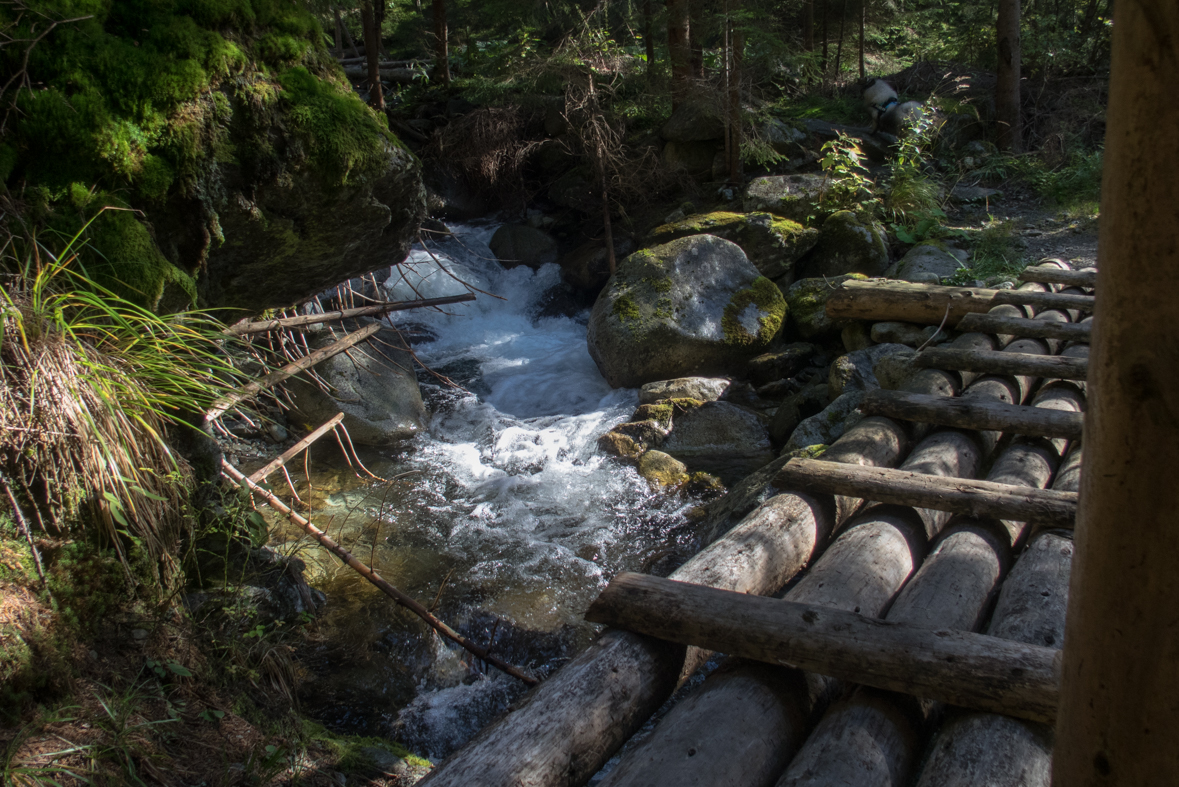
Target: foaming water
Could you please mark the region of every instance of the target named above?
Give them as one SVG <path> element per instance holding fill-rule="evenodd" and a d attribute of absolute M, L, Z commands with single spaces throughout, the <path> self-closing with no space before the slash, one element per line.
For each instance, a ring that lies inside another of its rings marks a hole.
<path fill-rule="evenodd" d="M 425 602 L 437 596 L 437 613 L 480 644 L 494 643 L 495 655 L 544 675 L 589 642 L 594 632 L 581 615 L 609 578 L 621 570 L 640 570 L 648 560 L 683 547 L 689 536 L 683 515 L 691 500 L 654 494 L 636 472 L 597 452 L 596 438 L 629 415 L 638 402 L 636 390 L 611 390 L 587 353 L 585 315 L 538 317 L 545 295 L 561 281 L 558 267 L 503 269 L 486 246 L 495 225 L 455 227 L 455 237 L 414 253 L 385 284 L 390 301 L 461 294 L 470 286 L 495 294 L 435 311 L 395 312 L 394 324 L 415 334 L 415 352 L 433 374 L 420 377 L 432 414 L 429 432 L 409 450 L 379 461 L 379 476 L 403 475 L 394 485 L 355 485 L 328 498 L 318 517 L 340 523 L 341 537 L 395 584 Z M 346 671 L 349 689 L 364 683 L 367 699 L 386 697 L 386 731 L 428 757 L 444 757 L 464 743 L 522 692 L 519 683 L 495 671 L 485 672 L 468 655 L 431 635 L 410 636 L 423 628 L 349 578 L 327 588 L 339 635 L 377 654 L 365 669 Z M 445 385 L 438 376 L 454 381 L 461 389 Z"/>

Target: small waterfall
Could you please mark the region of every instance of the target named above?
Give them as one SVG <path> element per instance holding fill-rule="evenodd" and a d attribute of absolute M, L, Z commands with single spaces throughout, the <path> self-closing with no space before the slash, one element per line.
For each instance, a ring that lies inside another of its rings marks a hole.
<path fill-rule="evenodd" d="M 587 316 L 540 316 L 544 298 L 561 280 L 557 265 L 505 270 L 486 246 L 495 224 L 455 226 L 453 237 L 412 254 L 385 284 L 390 301 L 461 294 L 469 285 L 501 297 L 480 294 L 475 302 L 394 314 L 392 323 L 415 337 L 415 352 L 432 373 L 419 376 L 432 414 L 429 434 L 383 456 L 378 475 L 401 476 L 393 485 L 354 483 L 328 497 L 318 518 L 341 522 L 342 537 L 392 582 L 426 603 L 438 596 L 438 614 L 482 645 L 493 639 L 496 655 L 545 675 L 589 642 L 595 632 L 580 616 L 610 577 L 621 570 L 641 570 L 646 560 L 686 547 L 691 535 L 684 514 L 695 502 L 687 497 L 654 494 L 636 472 L 597 452 L 596 438 L 629 415 L 639 401 L 635 390 L 611 390 L 588 355 L 585 334 Z M 501 712 L 523 689 L 513 678 L 482 672 L 468 654 L 442 641 L 353 578 L 341 576 L 327 587 L 330 600 L 325 624 L 372 653 L 368 668 L 342 669 L 332 678 L 343 693 L 356 692 L 389 723 L 384 730 L 429 757 L 445 757 Z M 341 709 L 335 721 L 356 720 Z M 454 381 L 461 389 L 446 385 L 438 376 Z"/>

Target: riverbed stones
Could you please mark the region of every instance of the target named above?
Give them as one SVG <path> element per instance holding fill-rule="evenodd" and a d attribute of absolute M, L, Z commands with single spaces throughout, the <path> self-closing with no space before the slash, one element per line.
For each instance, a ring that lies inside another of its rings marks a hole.
<path fill-rule="evenodd" d="M 914 361 L 916 354 L 912 349 L 887 355 L 880 358 L 873 364 L 873 373 L 880 387 L 889 390 L 902 390 L 908 380 L 921 369 Z"/>
<path fill-rule="evenodd" d="M 509 269 L 522 265 L 535 270 L 548 263 L 555 263 L 558 258 L 557 242 L 548 233 L 528 225 L 516 225 L 504 224 L 498 228 L 491 238 L 488 245 L 505 269 Z"/>
<path fill-rule="evenodd" d="M 596 294 L 606 283 L 610 276 L 607 250 L 603 241 L 598 240 L 587 242 L 561 257 L 558 262 L 564 281 L 576 288 Z M 619 237 L 614 239 L 614 245 L 616 261 L 623 258 L 635 250 L 635 243 L 627 237 Z"/>
<path fill-rule="evenodd" d="M 648 382 L 695 375 L 717 375 L 741 370 L 749 359 L 765 351 L 780 328 L 786 315 L 786 304 L 776 285 L 760 274 L 737 245 L 711 235 L 695 235 L 637 252 L 622 260 L 592 309 L 587 331 L 588 352 L 612 387 L 636 387 Z"/>
<path fill-rule="evenodd" d="M 826 304 L 830 296 L 842 282 L 852 279 L 864 280 L 868 277 L 857 274 L 827 278 L 810 278 L 797 281 L 786 290 L 785 294 L 791 326 L 798 336 L 806 340 L 811 340 L 840 332 L 847 322 L 839 320 L 833 320 L 826 315 Z"/>
<path fill-rule="evenodd" d="M 927 343 L 932 344 L 940 343 L 948 338 L 947 332 L 943 329 L 939 331 L 938 326 L 922 326 L 909 323 L 890 321 L 880 321 L 872 324 L 870 334 L 873 341 L 880 343 L 898 343 L 913 347 L 918 347 Z"/>
<path fill-rule="evenodd" d="M 863 220 L 851 211 L 836 211 L 823 222 L 817 243 L 809 255 L 798 266 L 799 274 L 808 277 L 831 277 L 854 273 L 875 276 L 883 275 L 890 265 L 884 228 L 876 222 Z"/>
<path fill-rule="evenodd" d="M 913 282 L 939 283 L 943 279 L 951 278 L 965 262 L 953 254 L 942 244 L 935 242 L 925 242 L 912 247 L 890 272 L 892 278 Z"/>
<path fill-rule="evenodd" d="M 762 385 L 785 378 L 791 378 L 804 369 L 815 355 L 817 348 L 812 344 L 804 342 L 794 342 L 780 350 L 759 355 L 749 362 L 749 377 L 756 385 Z"/>
<path fill-rule="evenodd" d="M 767 211 L 798 222 L 805 222 L 808 216 L 814 212 L 814 206 L 819 199 L 824 185 L 824 176 L 812 174 L 792 174 L 788 175 L 755 177 L 746 188 L 743 200 L 743 207 L 746 212 Z"/>
<path fill-rule="evenodd" d="M 763 276 L 776 280 L 786 277 L 792 282 L 795 263 L 816 245 L 820 232 L 813 228 L 807 228 L 797 222 L 764 212 L 747 214 L 724 211 L 696 214 L 658 227 L 651 232 L 651 241 L 663 243 L 682 237 L 698 234 L 710 234 L 736 243 Z"/>
<path fill-rule="evenodd" d="M 340 412 L 346 413 L 343 423 L 355 445 L 385 446 L 411 438 L 426 427 L 426 412 L 414 370 L 414 360 L 396 330 L 382 327 L 370 340 L 320 363 L 313 370 L 330 385 L 330 393 L 302 377 L 292 378 L 288 383 L 296 419 L 310 430 Z M 323 330 L 313 335 L 310 345 L 314 351 L 343 336 Z"/>
<path fill-rule="evenodd" d="M 720 398 L 731 384 L 731 379 L 723 377 L 687 377 L 653 382 L 642 385 L 640 389 L 640 403 L 647 404 L 672 399 L 689 399 L 701 402 L 714 401 Z"/>
<path fill-rule="evenodd" d="M 864 417 L 857 409 L 863 400 L 864 391 L 854 390 L 843 394 L 833 401 L 821 412 L 802 421 L 794 430 L 781 452 L 782 456 L 804 449 L 820 445 L 829 445 L 839 438 L 848 429 Z"/>
<path fill-rule="evenodd" d="M 706 403 L 697 408 L 676 415 L 674 429 L 664 442 L 661 450 L 681 461 L 694 471 L 703 471 L 719 477 L 725 484 L 737 481 L 770 461 L 774 458 L 768 434 L 757 416 L 750 412 L 728 402 L 719 401 Z"/>
<path fill-rule="evenodd" d="M 597 443 L 599 450 L 608 455 L 623 459 L 636 459 L 643 454 L 644 448 L 630 436 L 614 431 L 609 431 L 599 437 Z"/>

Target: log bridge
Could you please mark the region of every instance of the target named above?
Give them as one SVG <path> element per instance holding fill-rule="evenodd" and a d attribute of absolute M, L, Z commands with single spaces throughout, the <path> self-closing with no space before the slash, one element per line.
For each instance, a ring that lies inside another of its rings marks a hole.
<path fill-rule="evenodd" d="M 1081 460 L 1093 274 L 1054 260 L 1028 269 L 1018 290 L 994 291 L 888 282 L 846 282 L 829 300 L 828 314 L 835 318 L 955 325 L 958 335 L 943 347 L 919 351 L 902 390 L 871 392 L 861 406 L 866 416 L 815 459 L 782 457 L 743 481 L 722 501 L 740 518 L 732 528 L 706 536 L 704 548 L 666 579 L 626 573 L 615 578 L 587 612 L 587 620 L 607 625 L 600 638 L 423 779 L 422 785 L 584 785 L 643 787 L 684 784 L 793 787 L 804 785 L 1048 785 Z"/>

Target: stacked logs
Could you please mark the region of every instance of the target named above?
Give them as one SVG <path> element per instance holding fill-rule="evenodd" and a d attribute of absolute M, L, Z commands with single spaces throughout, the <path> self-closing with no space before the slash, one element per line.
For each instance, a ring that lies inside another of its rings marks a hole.
<path fill-rule="evenodd" d="M 423 784 L 515 784 L 583 785 L 714 650 L 731 654 L 716 671 L 669 711 L 645 740 L 628 748 L 601 786 L 697 783 L 733 785 L 901 784 L 911 779 L 925 751 L 921 784 L 1044 784 L 1057 681 L 1055 648 L 1060 648 L 1080 454 L 1079 446 L 1085 354 L 1077 321 L 1092 308 L 1092 296 L 1075 290 L 1053 293 L 1042 277 L 1069 278 L 1039 267 L 1013 292 L 850 282 L 829 301 L 831 316 L 984 326 L 1002 333 L 962 332 L 947 348 L 919 358 L 920 369 L 899 392 L 878 392 L 865 402 L 868 415 L 817 460 L 791 460 L 773 480 L 779 492 L 666 580 L 624 575 L 611 584 L 586 617 L 630 630 L 609 629 L 594 645 L 530 694 L 524 702 L 429 775 Z M 745 641 L 759 615 L 796 618 L 797 629 L 776 644 L 766 631 Z M 813 637 L 834 630 L 860 632 L 860 650 Z M 944 702 L 982 709 L 944 711 Z M 789 584 L 782 601 L 758 597 L 774 595 Z"/>

